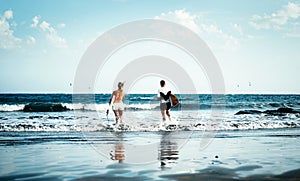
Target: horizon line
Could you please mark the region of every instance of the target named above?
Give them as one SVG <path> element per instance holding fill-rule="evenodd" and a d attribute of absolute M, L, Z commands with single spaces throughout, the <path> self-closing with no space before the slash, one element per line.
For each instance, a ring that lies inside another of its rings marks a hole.
<path fill-rule="evenodd" d="M 300 95 L 300 92 L 297 93 L 293 92 L 271 92 L 232 92 L 218 93 L 205 92 L 189 93 L 180 93 L 176 92 L 173 94 L 197 94 L 202 95 L 200 94 L 213 95 L 242 95 L 240 94 L 247 95 Z M 87 92 L 76 93 L 70 92 L 42 92 L 36 91 L 38 92 L 0 92 L 0 94 L 71 94 L 69 95 L 76 94 L 111 94 L 111 92 L 93 92 L 95 93 Z M 133 92 L 129 93 L 125 93 L 128 95 L 129 94 L 157 94 L 154 92 Z"/>

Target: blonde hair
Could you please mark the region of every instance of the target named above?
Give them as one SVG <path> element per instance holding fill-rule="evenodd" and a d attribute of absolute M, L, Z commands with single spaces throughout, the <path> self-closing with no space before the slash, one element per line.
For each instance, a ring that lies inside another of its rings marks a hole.
<path fill-rule="evenodd" d="M 120 89 L 124 86 L 124 82 L 119 82 L 118 85 L 119 90 Z"/>

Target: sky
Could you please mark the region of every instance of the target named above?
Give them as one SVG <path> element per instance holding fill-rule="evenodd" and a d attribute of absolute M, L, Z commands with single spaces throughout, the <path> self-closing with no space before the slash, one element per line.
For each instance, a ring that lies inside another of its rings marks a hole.
<path fill-rule="evenodd" d="M 93 42 L 104 33 L 119 25 L 133 21 L 147 19 L 159 19 L 171 21 L 185 26 L 193 31 L 207 43 L 217 60 L 223 75 L 226 93 L 231 94 L 240 93 L 273 94 L 300 94 L 299 78 L 300 62 L 300 1 L 272 0 L 251 0 L 239 1 L 235 0 L 217 1 L 191 0 L 187 1 L 181 0 L 153 0 L 149 1 L 141 0 L 40 0 L 0 0 L 0 93 L 72 93 L 75 74 L 82 56 Z M 186 69 L 192 78 L 199 93 L 210 93 L 209 81 L 205 80 L 205 75 L 197 77 L 197 73 L 204 71 L 194 66 L 186 55 L 175 48 L 158 42 L 145 42 L 141 44 L 129 45 L 113 55 L 99 75 L 109 75 L 111 79 L 98 81 L 93 88 L 95 92 L 102 93 L 110 92 L 115 86 L 114 79 L 125 64 L 118 64 L 119 59 L 126 59 L 127 64 L 132 60 L 144 54 L 162 54 L 173 59 L 184 59 L 180 64 Z M 139 79 L 130 89 L 133 93 L 150 93 L 158 87 L 158 81 L 161 77 L 153 76 Z M 176 90 L 176 82 L 169 85 Z M 137 53 L 136 48 L 142 50 Z"/>

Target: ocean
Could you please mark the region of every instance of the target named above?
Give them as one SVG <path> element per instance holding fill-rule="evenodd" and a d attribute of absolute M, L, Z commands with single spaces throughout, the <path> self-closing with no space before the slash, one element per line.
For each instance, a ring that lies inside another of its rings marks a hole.
<path fill-rule="evenodd" d="M 0 180 L 87 180 L 91 179 L 100 180 L 114 180 L 118 179 L 127 180 L 197 180 L 201 179 L 224 180 L 291 180 L 300 178 L 300 95 L 264 95 L 252 94 L 218 95 L 202 94 L 192 95 L 184 94 L 176 95 L 180 101 L 179 105 L 171 108 L 172 121 L 176 121 L 179 125 L 172 129 L 162 130 L 159 126 L 161 119 L 159 104 L 155 94 L 127 94 L 124 100 L 126 106 L 123 121 L 124 127 L 116 129 L 111 125 L 115 122 L 112 110 L 106 115 L 110 94 L 15 94 L 0 94 Z"/>
<path fill-rule="evenodd" d="M 179 130 L 205 130 L 209 129 L 216 130 L 236 130 L 290 128 L 294 128 L 299 127 L 299 117 L 300 103 L 300 95 L 294 95 L 214 95 L 202 94 L 200 95 L 177 95 L 180 100 L 180 104 L 176 107 L 172 108 L 172 117 L 179 122 Z M 114 123 L 114 116 L 112 112 L 106 117 L 110 95 L 108 94 L 85 95 L 59 94 L 0 94 L 0 131 L 106 131 L 102 124 Z M 161 119 L 159 108 L 159 103 L 154 94 L 130 94 L 125 97 L 124 101 L 126 108 L 124 118 L 124 122 L 130 126 L 129 131 L 157 131 L 157 126 Z M 34 110 L 26 110 L 27 106 Z"/>

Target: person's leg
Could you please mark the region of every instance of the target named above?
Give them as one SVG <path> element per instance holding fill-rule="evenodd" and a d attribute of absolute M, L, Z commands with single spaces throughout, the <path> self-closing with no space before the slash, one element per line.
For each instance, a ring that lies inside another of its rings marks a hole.
<path fill-rule="evenodd" d="M 161 113 L 162 117 L 162 121 L 165 122 L 166 120 L 166 109 L 167 107 L 165 103 L 161 103 L 160 106 Z"/>
<path fill-rule="evenodd" d="M 119 119 L 121 125 L 122 123 L 122 118 L 124 110 L 120 110 L 118 111 L 119 115 Z"/>
<path fill-rule="evenodd" d="M 115 115 L 116 125 L 118 122 L 119 118 L 118 111 L 117 110 L 113 110 L 113 111 Z"/>
<path fill-rule="evenodd" d="M 160 127 L 164 127 L 166 123 L 166 109 L 167 107 L 165 103 L 161 103 L 160 106 L 162 118 L 162 122 L 160 123 Z"/>
<path fill-rule="evenodd" d="M 168 117 L 169 121 L 171 121 L 171 119 L 170 110 L 166 110 L 166 113 Z"/>
<path fill-rule="evenodd" d="M 162 121 L 165 122 L 166 120 L 166 110 L 161 110 L 162 117 Z"/>
<path fill-rule="evenodd" d="M 169 121 L 171 121 L 171 117 L 170 112 L 171 103 L 167 103 L 166 113 L 169 119 Z"/>
<path fill-rule="evenodd" d="M 163 128 L 166 124 L 166 110 L 161 110 L 162 120 L 159 126 L 161 127 L 159 128 Z"/>

